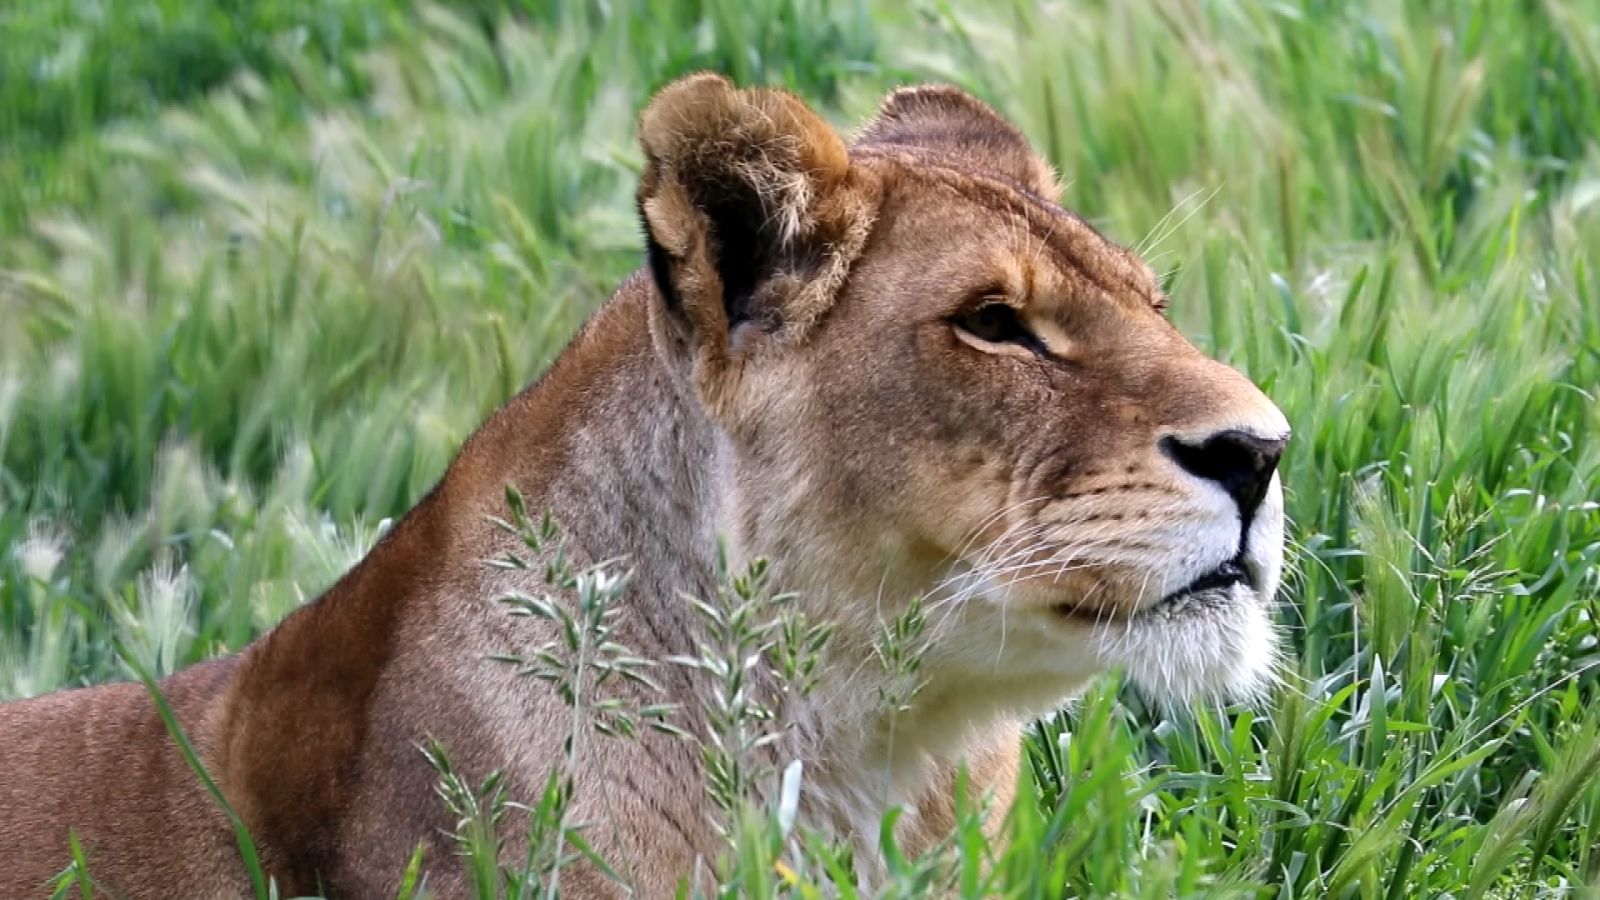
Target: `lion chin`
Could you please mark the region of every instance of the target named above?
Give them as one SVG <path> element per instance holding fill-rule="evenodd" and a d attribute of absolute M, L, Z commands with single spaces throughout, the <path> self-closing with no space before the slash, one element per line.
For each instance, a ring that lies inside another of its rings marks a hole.
<path fill-rule="evenodd" d="M 1079 661 L 1065 667 L 1065 678 L 1080 681 L 1097 670 L 1122 670 L 1146 696 L 1173 710 L 1204 701 L 1262 702 L 1278 683 L 1279 643 L 1271 612 L 1281 573 L 1283 537 L 1280 487 L 1274 483 L 1242 542 L 1243 551 L 1230 554 L 1239 526 L 1223 521 L 1213 541 L 1200 534 L 1191 538 L 1190 548 L 1216 545 L 1209 553 L 1190 550 L 1177 559 L 1155 558 L 1147 564 L 1156 571 L 1139 575 L 1139 590 L 1125 606 L 1133 611 L 1119 617 L 1105 611 L 1112 604 L 1099 602 L 1086 611 L 1083 601 L 1063 600 L 1055 609 L 1061 620 L 1063 658 L 1091 661 L 1087 670 Z M 984 596 L 1001 606 L 1018 601 L 993 581 Z M 1117 582 L 1110 578 L 1092 587 L 1091 594 Z"/>
<path fill-rule="evenodd" d="M 160 685 L 236 820 L 199 783 L 143 687 L 110 684 L 0 705 L 0 897 L 33 895 L 82 848 L 100 886 L 126 897 L 250 895 L 233 828 L 242 822 L 281 893 L 392 898 L 418 858 L 433 897 L 470 897 L 473 883 L 448 835 L 459 824 L 434 790 L 439 778 L 416 747 L 444 747 L 462 784 L 497 783 L 516 802 L 536 801 L 558 765 L 572 778 L 568 815 L 609 869 L 578 862 L 560 877 L 564 897 L 670 896 L 726 853 L 699 745 L 647 729 L 627 740 L 575 739 L 572 706 L 558 688 L 492 659 L 535 659 L 565 645 L 555 608 L 583 601 L 558 589 L 543 615 L 507 616 L 503 597 L 551 591 L 540 576 L 553 561 L 624 560 L 630 575 L 606 618 L 606 648 L 621 647 L 651 678 L 590 679 L 602 709 L 676 709 L 681 733 L 706 735 L 723 690 L 707 666 L 683 666 L 707 645 L 701 598 L 722 596 L 724 565 L 768 559 L 771 585 L 795 593 L 792 610 L 832 629 L 810 693 L 769 690 L 789 727 L 759 750 L 805 776 L 796 811 L 809 828 L 850 844 L 863 882 L 882 869 L 877 836 L 890 808 L 906 853 L 939 845 L 957 819 L 956 784 L 990 798 L 996 828 L 1018 783 L 1020 735 L 1028 718 L 1060 709 L 1096 674 L 1116 667 L 1166 703 L 1264 693 L 1277 655 L 1269 608 L 1279 583 L 1284 535 L 1279 468 L 1290 424 L 1248 377 L 1198 351 L 1166 318 L 1167 298 L 1149 265 L 1058 204 L 1055 175 L 1015 126 L 966 93 L 941 85 L 898 89 L 850 140 L 793 95 L 702 73 L 665 87 L 640 115 L 642 265 L 588 321 L 548 372 L 500 409 L 468 440 L 439 483 L 330 589 L 238 653 L 201 662 Z M 484 564 L 530 548 L 500 527 L 509 486 L 559 523 L 564 542 L 518 568 Z M 505 815 L 498 838 L 510 855 L 528 847 L 529 818 Z M 886 633 L 915 639 L 916 665 L 884 650 Z M 770 689 L 765 671 L 747 689 Z"/>
<path fill-rule="evenodd" d="M 1156 600 L 1130 620 L 1126 628 L 1097 625 L 1091 638 L 1097 653 L 1109 666 L 1123 669 L 1145 693 L 1179 707 L 1201 700 L 1238 699 L 1260 703 L 1278 683 L 1278 636 L 1271 618 L 1271 605 L 1279 584 L 1282 558 L 1281 491 L 1274 485 L 1269 515 L 1259 516 L 1240 564 L 1223 563 L 1221 578 L 1210 584 L 1211 572 L 1185 588 Z"/>

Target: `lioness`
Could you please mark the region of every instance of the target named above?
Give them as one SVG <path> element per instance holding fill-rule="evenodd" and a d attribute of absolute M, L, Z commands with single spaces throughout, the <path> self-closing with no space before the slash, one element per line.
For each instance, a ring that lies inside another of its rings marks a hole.
<path fill-rule="evenodd" d="M 238 654 L 197 664 L 161 685 L 209 770 L 248 826 L 284 896 L 392 897 L 418 844 L 435 895 L 464 896 L 466 883 L 446 832 L 453 826 L 418 744 L 436 738 L 471 782 L 503 766 L 514 796 L 535 798 L 560 752 L 570 712 L 549 687 L 485 657 L 541 646 L 553 627 L 540 618 L 510 618 L 496 601 L 523 576 L 484 566 L 514 540 L 493 525 L 510 484 L 555 516 L 578 560 L 624 555 L 633 573 L 617 637 L 652 659 L 693 652 L 700 625 L 684 596 L 711 596 L 720 534 L 735 562 L 762 556 L 810 619 L 834 624 L 820 686 L 792 712 L 801 736 L 785 748 L 803 761 L 802 815 L 874 855 L 879 818 L 891 804 L 908 808 L 900 831 L 914 850 L 950 827 L 953 772 L 965 761 L 976 785 L 1010 798 L 1022 722 L 1057 708 L 1094 674 L 1114 665 L 1167 696 L 1254 690 L 1267 677 L 1275 646 L 1267 608 L 1279 579 L 1283 519 L 1275 468 L 1290 431 L 1282 414 L 1245 377 L 1197 352 L 1164 318 L 1165 296 L 1147 265 L 1056 204 L 1053 175 L 1016 129 L 973 98 L 945 86 L 896 90 L 851 144 L 791 94 L 701 74 L 668 86 L 645 109 L 638 127 L 645 163 L 638 195 L 649 259 L 589 321 L 551 369 L 473 434 L 438 485 L 330 590 Z M 138 898 L 244 895 L 249 889 L 231 829 L 175 749 L 142 687 L 119 683 L 0 706 L 0 896 L 31 896 L 69 861 L 68 830 L 79 835 L 99 884 Z M 693 743 L 657 734 L 584 742 L 572 817 L 639 894 L 662 897 L 721 851 Z M 892 723 L 875 690 L 888 675 L 870 658 L 883 624 L 920 597 L 929 613 L 920 692 Z M 662 665 L 651 673 L 692 720 L 707 690 L 691 668 Z M 614 896 L 621 887 L 581 867 L 562 877 L 569 897 Z"/>

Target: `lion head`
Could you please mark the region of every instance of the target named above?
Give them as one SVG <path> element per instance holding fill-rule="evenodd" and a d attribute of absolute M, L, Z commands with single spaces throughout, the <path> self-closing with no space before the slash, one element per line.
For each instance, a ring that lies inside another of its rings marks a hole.
<path fill-rule="evenodd" d="M 779 90 L 738 90 L 720 77 L 703 74 L 663 90 L 641 117 L 646 164 L 639 196 L 660 302 L 652 320 L 653 342 L 724 436 L 724 524 L 739 552 L 773 559 L 782 580 L 863 641 L 911 598 L 922 597 L 928 619 L 927 665 L 947 682 L 1003 686 L 1020 707 L 1049 706 L 1096 670 L 1122 666 L 1145 688 L 1169 697 L 1256 691 L 1271 673 L 1274 640 L 1268 607 L 1279 581 L 1284 525 L 1277 465 L 1291 430 L 1281 412 L 1245 376 L 1199 352 L 1166 318 L 1167 298 L 1147 264 L 1056 203 L 1053 174 L 1017 129 L 967 94 L 939 87 L 901 89 L 849 144 L 798 99 Z"/>

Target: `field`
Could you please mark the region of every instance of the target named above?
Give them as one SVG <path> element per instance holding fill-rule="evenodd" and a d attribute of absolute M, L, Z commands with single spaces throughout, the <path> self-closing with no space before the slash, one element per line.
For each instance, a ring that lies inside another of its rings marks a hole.
<path fill-rule="evenodd" d="M 1429 2 L 912 2 L 871 7 L 848 0 L 618 0 L 560 5 L 473 0 L 443 7 L 351 0 L 318 5 L 131 0 L 115 4 L 14 4 L 0 14 L 0 699 L 130 676 L 129 659 L 160 674 L 241 645 L 326 586 L 431 485 L 472 427 L 544 368 L 576 326 L 640 260 L 632 118 L 654 87 L 698 67 L 792 88 L 848 129 L 895 83 L 951 80 L 1018 121 L 1068 185 L 1062 200 L 1168 273 L 1175 322 L 1202 348 L 1246 370 L 1285 410 L 1297 432 L 1284 463 L 1294 570 L 1278 611 L 1294 673 L 1270 703 L 1166 713 L 1111 678 L 1029 736 L 1029 781 L 1004 850 L 967 826 L 952 852 L 964 862 L 996 857 L 990 876 L 962 868 L 961 896 L 1600 897 L 1600 64 L 1600 12 L 1578 0 Z M 728 896 L 823 895 L 755 866 Z M 911 863 L 895 867 L 888 896 L 924 896 L 933 873 Z M 793 860 L 799 882 L 823 872 Z"/>

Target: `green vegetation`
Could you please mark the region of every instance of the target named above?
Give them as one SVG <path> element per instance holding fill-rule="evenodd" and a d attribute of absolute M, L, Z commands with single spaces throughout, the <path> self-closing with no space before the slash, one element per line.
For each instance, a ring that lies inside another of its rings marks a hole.
<path fill-rule="evenodd" d="M 990 848 L 968 821 L 951 851 L 966 864 L 996 854 L 994 884 L 958 865 L 964 896 L 1567 897 L 1600 886 L 1600 243 L 1600 15 L 1583 2 L 1028 3 L 921 0 L 869 9 L 849 0 L 616 0 L 559 7 L 482 2 L 448 8 L 366 0 L 321 4 L 133 1 L 99 4 L 14 4 L 0 11 L 0 625 L 0 698 L 129 675 L 114 646 L 158 674 L 243 643 L 325 586 L 430 485 L 480 418 L 539 372 L 579 322 L 639 260 L 631 120 L 651 89 L 694 67 L 791 87 L 850 126 L 895 82 L 949 79 L 977 92 L 1019 122 L 1069 182 L 1063 200 L 1170 272 L 1174 320 L 1202 346 L 1252 374 L 1285 410 L 1298 433 L 1284 464 L 1295 563 L 1281 615 L 1297 674 L 1271 705 L 1166 716 L 1111 680 L 1029 738 L 1031 802 L 1019 804 L 1008 849 Z M 774 894 L 768 825 L 737 827 L 739 893 Z M 891 859 L 893 896 L 918 896 L 939 873 Z M 827 873 L 824 847 L 807 866 L 789 859 L 799 880 Z M 472 786 L 454 783 L 451 802 L 476 809 Z"/>

